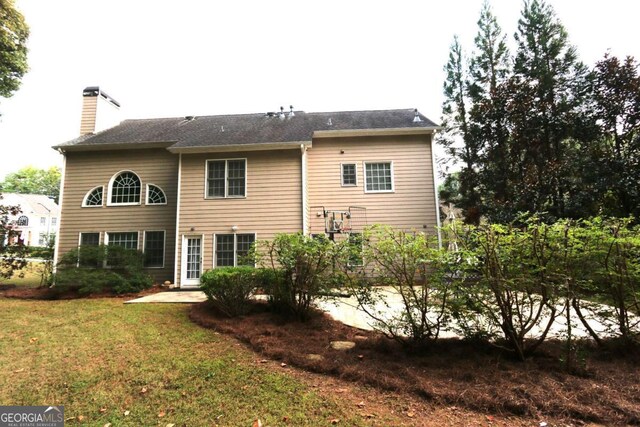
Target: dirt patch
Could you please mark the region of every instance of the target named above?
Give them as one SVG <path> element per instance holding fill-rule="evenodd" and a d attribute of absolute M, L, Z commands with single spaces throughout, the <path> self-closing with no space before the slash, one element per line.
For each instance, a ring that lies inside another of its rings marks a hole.
<path fill-rule="evenodd" d="M 378 334 L 353 328 L 331 319 L 328 315 L 318 314 L 307 323 L 287 322 L 268 311 L 264 304 L 258 304 L 250 315 L 232 319 L 222 317 L 207 302 L 191 306 L 190 317 L 194 322 L 222 333 L 233 335 L 267 357 L 314 372 L 321 373 L 387 390 L 408 393 L 431 403 L 448 406 L 457 406 L 492 414 L 508 414 L 538 418 L 549 417 L 575 422 L 587 422 L 640 425 L 640 369 L 637 355 L 615 358 L 595 352 L 586 354 L 586 376 L 574 376 L 564 372 L 558 357 L 561 348 L 559 343 L 550 342 L 537 356 L 523 363 L 511 359 L 507 354 L 492 347 L 475 344 L 455 339 L 440 340 L 424 351 L 411 354 L 394 342 Z M 357 343 L 352 350 L 338 351 L 331 348 L 330 341 L 349 341 Z"/>
<path fill-rule="evenodd" d="M 53 288 L 45 287 L 24 287 L 12 285 L 0 285 L 0 296 L 7 298 L 35 300 L 67 300 L 85 298 L 91 299 L 94 298 L 133 298 L 140 297 L 160 292 L 166 291 L 166 289 L 159 286 L 154 286 L 141 292 L 117 295 L 107 292 L 96 293 L 88 295 L 80 294 L 74 290 L 61 291 Z"/>

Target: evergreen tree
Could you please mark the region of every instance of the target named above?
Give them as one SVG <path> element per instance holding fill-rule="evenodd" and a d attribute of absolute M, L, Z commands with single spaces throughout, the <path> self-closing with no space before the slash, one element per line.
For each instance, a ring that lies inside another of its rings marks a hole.
<path fill-rule="evenodd" d="M 575 123 L 580 123 L 580 108 L 584 98 L 576 88 L 587 86 L 586 68 L 578 61 L 575 48 L 569 44 L 567 32 L 557 18 L 552 8 L 542 0 L 527 0 L 524 6 L 515 37 L 517 48 L 514 64 L 514 74 L 507 86 L 511 94 L 508 107 L 513 153 L 510 158 L 516 168 L 515 175 L 521 181 L 512 183 L 515 193 L 513 210 L 547 212 L 551 219 L 578 214 L 567 209 L 567 200 L 571 198 L 571 182 L 575 175 L 573 160 L 580 145 L 569 143 L 578 133 Z"/>
<path fill-rule="evenodd" d="M 509 156 L 509 135 L 502 87 L 510 73 L 509 54 L 506 42 L 506 37 L 493 14 L 489 3 L 485 0 L 478 22 L 478 32 L 475 38 L 475 51 L 470 62 L 470 72 L 469 93 L 472 103 L 470 114 L 470 133 L 480 157 L 479 178 L 482 196 L 483 214 L 496 218 L 498 212 L 502 212 L 510 199 L 509 190 L 510 161 Z"/>
<path fill-rule="evenodd" d="M 481 217 L 477 167 L 479 148 L 472 136 L 469 128 L 468 95 L 468 69 L 464 59 L 461 46 L 456 35 L 450 49 L 449 60 L 445 66 L 446 78 L 443 90 L 445 97 L 443 109 L 442 125 L 444 129 L 439 138 L 439 142 L 444 145 L 448 152 L 453 158 L 462 163 L 462 167 L 459 173 L 460 190 L 460 197 L 459 206 L 463 211 L 467 223 L 478 224 Z"/>

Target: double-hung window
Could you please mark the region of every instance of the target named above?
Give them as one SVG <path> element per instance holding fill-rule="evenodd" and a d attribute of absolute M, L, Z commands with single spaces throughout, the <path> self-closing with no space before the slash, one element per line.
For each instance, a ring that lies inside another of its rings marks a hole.
<path fill-rule="evenodd" d="M 89 233 L 81 232 L 79 240 L 78 266 L 83 267 L 101 267 L 104 261 L 103 254 L 98 247 L 100 243 L 100 233 L 96 232 L 87 232 Z"/>
<path fill-rule="evenodd" d="M 246 197 L 246 159 L 229 159 L 227 160 L 208 160 L 206 166 L 206 198 L 221 198 Z"/>
<path fill-rule="evenodd" d="M 165 236 L 165 231 L 145 231 L 144 238 L 144 263 L 145 267 L 158 268 L 162 268 L 164 264 Z"/>
<path fill-rule="evenodd" d="M 138 232 L 106 232 L 108 246 L 118 246 L 127 249 L 138 250 Z M 107 250 L 107 265 L 112 266 L 119 265 L 125 261 L 121 257 L 124 255 L 119 251 L 111 251 Z"/>
<path fill-rule="evenodd" d="M 394 192 L 393 171 L 393 166 L 391 162 L 364 162 L 365 180 L 365 192 Z"/>
<path fill-rule="evenodd" d="M 215 267 L 247 265 L 253 266 L 254 262 L 246 257 L 255 241 L 255 234 L 216 234 L 214 239 L 215 243 Z"/>
<path fill-rule="evenodd" d="M 341 186 L 357 186 L 357 168 L 355 163 L 342 163 L 341 166 Z"/>

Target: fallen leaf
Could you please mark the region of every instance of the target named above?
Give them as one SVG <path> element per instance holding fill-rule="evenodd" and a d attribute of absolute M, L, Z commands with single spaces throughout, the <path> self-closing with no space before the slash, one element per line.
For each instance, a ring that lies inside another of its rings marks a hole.
<path fill-rule="evenodd" d="M 77 416 L 77 420 L 80 422 L 84 422 L 82 421 L 86 418 L 82 415 L 78 415 L 80 416 Z"/>
<path fill-rule="evenodd" d="M 252 427 L 262 427 L 262 423 L 260 419 L 256 419 L 256 421 L 255 419 L 252 425 Z"/>
<path fill-rule="evenodd" d="M 123 412 L 124 416 L 127 416 L 131 413 L 129 412 L 131 411 L 127 410 Z"/>
<path fill-rule="evenodd" d="M 543 421 L 539 423 L 539 427 L 547 427 L 548 424 L 545 422 Z"/>
<path fill-rule="evenodd" d="M 269 361 L 267 359 L 263 359 L 258 362 L 260 363 L 266 363 Z"/>
<path fill-rule="evenodd" d="M 281 362 L 281 367 L 286 367 L 287 365 L 287 364 L 283 362 L 282 364 Z"/>
<path fill-rule="evenodd" d="M 364 355 L 360 354 L 359 356 L 358 354 L 358 359 L 361 360 L 365 359 L 364 358 Z"/>
<path fill-rule="evenodd" d="M 146 387 L 143 387 L 140 392 L 142 394 L 148 393 L 146 392 L 148 391 Z"/>
<path fill-rule="evenodd" d="M 107 412 L 107 408 L 103 408 L 105 407 L 101 408 L 100 408 L 99 412 L 101 413 L 105 413 Z"/>
<path fill-rule="evenodd" d="M 283 422 L 287 422 L 289 421 L 289 417 L 288 416 L 284 416 L 282 420 Z"/>
<path fill-rule="evenodd" d="M 357 405 L 359 408 L 363 408 L 365 406 L 365 402 L 364 401 L 360 401 L 362 402 L 357 403 Z"/>
<path fill-rule="evenodd" d="M 406 415 L 411 418 L 415 417 L 415 413 L 411 411 L 408 411 Z"/>
<path fill-rule="evenodd" d="M 14 370 L 13 373 L 20 373 L 25 371 L 25 369 L 23 368 L 19 368 L 21 369 Z"/>
<path fill-rule="evenodd" d="M 113 425 L 111 423 L 107 423 L 102 427 L 110 427 Z"/>
<path fill-rule="evenodd" d="M 185 392 L 183 392 L 181 393 L 182 397 L 186 397 L 187 395 L 187 393 Z"/>
<path fill-rule="evenodd" d="M 34 337 L 30 338 L 29 342 L 32 343 L 34 343 L 38 341 L 38 338 L 37 337 Z"/>
<path fill-rule="evenodd" d="M 175 424 L 173 423 L 169 423 L 168 425 L 167 423 L 165 427 L 175 427 Z"/>
<path fill-rule="evenodd" d="M 342 388 L 338 388 L 340 389 L 336 389 L 335 392 L 338 393 L 344 393 L 348 391 L 349 390 Z"/>
<path fill-rule="evenodd" d="M 486 418 L 489 422 L 493 422 L 494 421 L 494 417 L 490 415 L 487 415 Z"/>
<path fill-rule="evenodd" d="M 330 421 L 332 425 L 334 425 L 338 424 L 340 420 L 336 418 L 335 419 L 331 419 L 331 421 Z"/>
<path fill-rule="evenodd" d="M 157 416 L 160 418 L 165 416 L 167 414 L 163 411 L 162 411 L 160 412 L 159 412 Z"/>

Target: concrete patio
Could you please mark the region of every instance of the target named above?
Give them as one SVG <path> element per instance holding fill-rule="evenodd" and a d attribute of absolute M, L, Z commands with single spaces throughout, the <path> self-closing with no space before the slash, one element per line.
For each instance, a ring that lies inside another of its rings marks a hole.
<path fill-rule="evenodd" d="M 343 298 L 326 301 L 319 301 L 317 307 L 328 313 L 336 320 L 350 326 L 366 330 L 373 330 L 373 320 L 357 308 L 357 300 L 353 297 Z M 127 301 L 124 304 L 149 303 L 197 303 L 207 300 L 203 291 L 169 291 L 153 294 Z M 398 314 L 401 309 L 402 303 L 400 295 L 390 289 L 385 289 L 385 302 L 380 302 L 376 309 L 377 311 L 384 310 L 389 319 Z M 562 337 L 566 330 L 566 320 L 565 316 L 559 316 L 549 332 L 550 336 Z M 589 337 L 588 333 L 574 313 L 572 317 L 573 332 L 576 337 Z M 598 332 L 615 329 L 613 322 L 605 325 L 592 318 L 588 320 L 591 327 Z M 451 331 L 441 331 L 441 337 L 456 337 L 455 333 Z M 600 310 L 605 307 L 590 302 L 591 310 Z M 537 335 L 542 331 L 536 327 L 531 331 L 531 335 Z M 562 312 L 564 307 L 558 306 L 558 312 Z M 265 298 L 263 295 L 258 298 Z"/>

